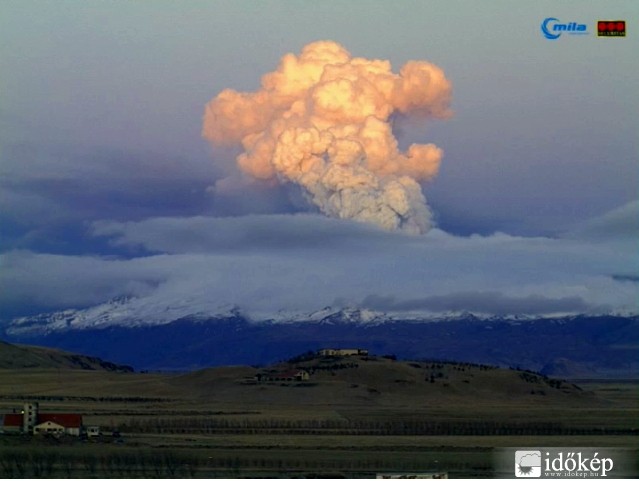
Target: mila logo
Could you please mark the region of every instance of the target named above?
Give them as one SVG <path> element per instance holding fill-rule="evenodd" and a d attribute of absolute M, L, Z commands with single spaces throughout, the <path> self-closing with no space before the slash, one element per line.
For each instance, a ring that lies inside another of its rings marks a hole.
<path fill-rule="evenodd" d="M 587 25 L 576 22 L 563 23 L 555 17 L 547 17 L 541 24 L 541 30 L 546 39 L 555 40 L 559 38 L 564 32 L 572 35 L 587 34 Z"/>

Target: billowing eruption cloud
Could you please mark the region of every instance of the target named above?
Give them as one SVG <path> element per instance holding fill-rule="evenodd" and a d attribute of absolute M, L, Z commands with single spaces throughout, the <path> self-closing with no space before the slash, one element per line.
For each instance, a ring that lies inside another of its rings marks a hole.
<path fill-rule="evenodd" d="M 389 230 L 400 229 L 415 233 L 427 232 L 431 223 L 431 215 L 419 183 L 437 175 L 443 151 L 433 144 L 412 144 L 405 153 L 400 151 L 391 124 L 393 114 L 410 114 L 430 118 L 447 118 L 450 114 L 451 85 L 440 68 L 425 61 L 408 61 L 397 74 L 393 73 L 389 61 L 353 57 L 340 45 L 331 41 L 320 41 L 306 45 L 299 56 L 287 53 L 281 60 L 278 69 L 261 77 L 261 89 L 255 92 L 241 92 L 225 89 L 206 106 L 202 136 L 216 144 L 240 144 L 245 151 L 236 158 L 242 172 L 258 179 L 292 182 L 301 186 L 307 198 L 328 216 L 372 223 Z"/>

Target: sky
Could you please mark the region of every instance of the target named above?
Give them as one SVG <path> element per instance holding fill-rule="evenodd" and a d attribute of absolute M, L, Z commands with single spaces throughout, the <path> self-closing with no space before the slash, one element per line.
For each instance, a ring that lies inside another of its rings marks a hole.
<path fill-rule="evenodd" d="M 91 306 L 125 294 L 139 307 L 188 305 L 206 312 L 237 304 L 254 318 L 267 318 L 279 310 L 311 311 L 330 304 L 398 312 L 467 310 L 496 314 L 536 314 L 638 310 L 639 168 L 639 95 L 639 41 L 633 33 L 639 19 L 639 6 L 633 1 L 561 2 L 455 1 L 252 2 L 244 1 L 2 1 L 0 9 L 0 318 Z M 201 135 L 206 105 L 226 88 L 248 93 L 259 89 L 261 76 L 276 69 L 282 57 L 317 41 L 335 41 L 354 57 L 387 60 L 396 74 L 407 61 L 425 61 L 441 69 L 452 87 L 448 116 L 393 116 L 392 129 L 402 152 L 412 144 L 434 144 L 443 151 L 438 174 L 419 181 L 432 219 L 430 231 L 420 235 L 387 231 L 357 221 L 331 218 L 309 198 L 307 189 L 288 178 L 270 182 L 256 181 L 236 166 L 239 145 L 213 145 Z M 546 17 L 587 24 L 588 34 L 545 39 L 539 26 Z M 629 34 L 624 38 L 597 38 L 596 21 L 625 19 Z"/>

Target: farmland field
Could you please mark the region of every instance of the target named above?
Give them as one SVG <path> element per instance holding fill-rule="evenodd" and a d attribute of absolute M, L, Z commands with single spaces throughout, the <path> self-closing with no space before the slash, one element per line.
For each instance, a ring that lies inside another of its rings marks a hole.
<path fill-rule="evenodd" d="M 185 374 L 91 372 L 78 370 L 0 370 L 0 412 L 10 412 L 28 401 L 38 401 L 42 412 L 80 412 L 86 425 L 100 425 L 102 436 L 88 440 L 10 435 L 0 436 L 0 473 L 2 477 L 320 477 L 373 477 L 378 473 L 417 472 L 446 472 L 451 477 L 489 477 L 493 474 L 492 453 L 496 447 L 572 446 L 621 448 L 637 450 L 639 409 L 636 402 L 639 386 L 632 382 L 589 382 L 560 394 L 512 396 L 466 393 L 448 394 L 456 385 L 451 374 L 449 387 L 434 387 L 427 393 L 406 392 L 404 396 L 385 395 L 398 384 L 388 379 L 361 378 L 378 392 L 362 395 L 349 377 L 345 379 L 354 393 L 350 398 L 340 391 L 347 389 L 331 378 L 319 376 L 308 386 L 292 383 L 246 384 L 245 368 L 225 368 Z M 387 361 L 395 377 L 404 367 Z M 499 373 L 485 374 L 484 382 L 494 382 Z M 314 403 L 308 391 L 318 392 Z M 327 393 L 336 401 L 326 402 Z"/>

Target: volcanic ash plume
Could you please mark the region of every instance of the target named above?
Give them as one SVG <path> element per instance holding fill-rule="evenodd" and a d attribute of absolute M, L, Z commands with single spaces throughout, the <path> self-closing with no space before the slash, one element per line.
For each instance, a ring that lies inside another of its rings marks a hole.
<path fill-rule="evenodd" d="M 442 150 L 432 144 L 412 144 L 406 152 L 400 152 L 390 124 L 394 113 L 411 114 L 429 118 L 445 118 L 449 116 L 451 85 L 440 68 L 424 61 L 408 61 L 397 74 L 392 72 L 390 62 L 353 57 L 339 44 L 327 40 L 306 45 L 299 56 L 288 54 L 283 57 L 277 70 L 262 76 L 260 91 L 242 92 L 225 89 L 206 106 L 202 135 L 215 144 L 240 144 L 245 151 L 236 158 L 240 169 L 254 178 L 299 184 L 310 201 L 328 216 L 372 223 L 390 230 L 399 229 L 422 234 L 429 229 L 431 216 L 419 183 L 436 175 L 442 155 Z"/>

